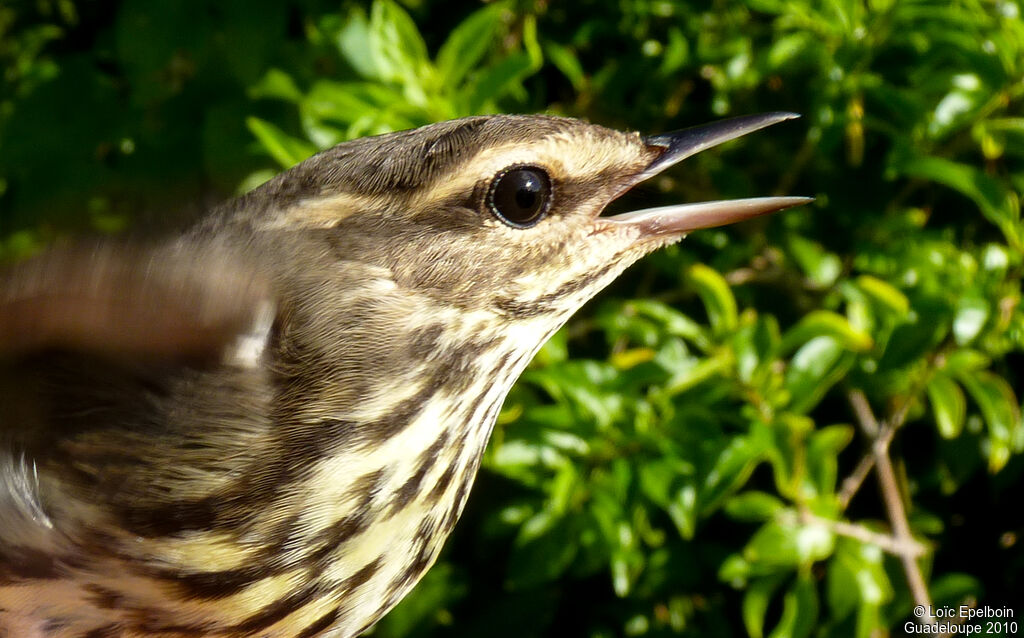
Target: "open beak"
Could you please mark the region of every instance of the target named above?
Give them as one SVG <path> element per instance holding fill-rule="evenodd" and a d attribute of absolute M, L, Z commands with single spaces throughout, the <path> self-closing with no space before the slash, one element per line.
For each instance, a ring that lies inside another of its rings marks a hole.
<path fill-rule="evenodd" d="M 609 221 L 636 225 L 642 228 L 645 236 L 682 235 L 694 230 L 724 225 L 811 202 L 813 197 L 761 197 L 674 205 L 645 209 L 603 218 Z M 671 166 L 699 152 L 777 123 L 799 117 L 797 113 L 775 112 L 728 119 L 664 134 L 645 137 L 644 141 L 648 146 L 664 149 L 637 178 L 637 183 L 660 173 Z"/>

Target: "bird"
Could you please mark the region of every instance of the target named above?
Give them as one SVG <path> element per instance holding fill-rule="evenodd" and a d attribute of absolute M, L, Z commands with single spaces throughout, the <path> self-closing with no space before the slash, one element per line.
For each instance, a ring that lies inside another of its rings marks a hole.
<path fill-rule="evenodd" d="M 690 233 L 807 203 L 805 197 L 769 197 L 670 205 L 603 217 L 604 208 L 626 191 L 700 151 L 797 116 L 767 112 L 644 137 L 565 117 L 541 115 L 475 116 L 343 143 L 313 156 L 168 237 L 80 240 L 0 269 L 0 638 L 355 637 L 401 600 L 430 567 L 463 510 L 504 397 L 540 347 L 575 311 L 637 259 Z"/>

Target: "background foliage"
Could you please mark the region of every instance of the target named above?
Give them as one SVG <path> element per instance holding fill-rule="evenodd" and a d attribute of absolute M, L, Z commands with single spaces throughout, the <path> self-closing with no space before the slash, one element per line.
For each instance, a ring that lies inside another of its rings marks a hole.
<path fill-rule="evenodd" d="M 1019 195 L 1024 186 L 1024 29 L 1019 0 L 925 0 L 579 1 L 507 0 L 485 4 L 431 0 L 340 4 L 320 0 L 181 2 L 40 0 L 0 4 L 0 258 L 13 258 L 77 231 L 119 232 L 141 214 L 151 223 L 254 186 L 276 171 L 339 141 L 474 113 L 547 111 L 652 134 L 728 115 L 774 110 L 800 111 L 806 117 L 690 160 L 631 199 L 642 204 L 778 193 L 815 195 L 816 204 L 732 228 L 702 232 L 641 262 L 546 346 L 508 400 L 468 511 L 440 562 L 410 597 L 375 629 L 377 636 L 875 636 L 902 632 L 915 603 L 1023 607 L 1024 432 L 1019 405 L 1024 328 L 1021 294 L 1024 241 Z"/>

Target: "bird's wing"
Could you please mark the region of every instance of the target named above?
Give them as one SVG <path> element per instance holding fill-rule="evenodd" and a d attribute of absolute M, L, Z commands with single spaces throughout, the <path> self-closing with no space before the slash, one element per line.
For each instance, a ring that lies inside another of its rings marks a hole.
<path fill-rule="evenodd" d="M 270 328 L 274 307 L 269 282 L 246 262 L 223 248 L 175 246 L 152 248 L 113 243 L 55 249 L 0 271 L 0 360 L 46 350 L 57 350 L 131 358 L 219 363 L 222 357 L 250 356 L 254 337 Z"/>
<path fill-rule="evenodd" d="M 143 423 L 159 422 L 142 398 L 152 388 L 191 369 L 195 374 L 246 374 L 259 363 L 272 329 L 276 309 L 269 280 L 237 253 L 225 247 L 176 244 L 148 247 L 129 244 L 104 243 L 58 248 L 0 270 L 0 571 L 19 546 L 43 553 L 54 551 L 56 521 L 49 520 L 41 483 L 48 453 L 58 448 L 61 441 L 94 427 L 120 427 L 119 436 Z M 152 446 L 161 449 L 161 440 Z"/>

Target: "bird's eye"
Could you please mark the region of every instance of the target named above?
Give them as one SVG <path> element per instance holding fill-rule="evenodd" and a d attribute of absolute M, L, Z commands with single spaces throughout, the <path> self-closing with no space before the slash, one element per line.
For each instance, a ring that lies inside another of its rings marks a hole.
<path fill-rule="evenodd" d="M 503 222 L 516 228 L 526 228 L 534 225 L 545 215 L 550 205 L 552 191 L 551 180 L 543 169 L 530 166 L 516 166 L 500 172 L 493 181 L 488 192 L 487 202 L 492 212 Z"/>

